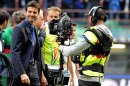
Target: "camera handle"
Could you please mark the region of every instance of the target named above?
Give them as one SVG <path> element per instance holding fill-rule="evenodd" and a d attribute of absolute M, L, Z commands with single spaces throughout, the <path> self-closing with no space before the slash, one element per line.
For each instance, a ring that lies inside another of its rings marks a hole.
<path fill-rule="evenodd" d="M 58 84 L 60 84 L 62 86 L 63 84 L 63 75 L 62 70 L 64 70 L 63 66 L 64 62 L 63 56 L 61 52 L 60 53 L 60 62 L 59 75 L 58 80 L 57 78 Z M 63 38 L 59 39 L 61 40 L 61 45 L 65 45 L 64 44 L 65 39 Z"/>

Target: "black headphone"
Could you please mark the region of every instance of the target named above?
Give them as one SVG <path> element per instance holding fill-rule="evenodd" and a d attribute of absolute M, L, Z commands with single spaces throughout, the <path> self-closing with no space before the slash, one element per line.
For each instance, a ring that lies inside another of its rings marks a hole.
<path fill-rule="evenodd" d="M 103 11 L 104 9 L 103 8 L 99 6 L 96 6 L 92 8 L 89 13 L 92 17 L 91 20 L 92 23 L 95 24 L 97 23 L 97 20 L 101 19 L 97 17 L 97 12 L 100 7 Z M 104 12 L 105 15 L 103 19 L 104 22 L 106 22 L 107 18 L 106 12 L 105 14 Z M 98 15 L 101 16 L 103 15 Z"/>

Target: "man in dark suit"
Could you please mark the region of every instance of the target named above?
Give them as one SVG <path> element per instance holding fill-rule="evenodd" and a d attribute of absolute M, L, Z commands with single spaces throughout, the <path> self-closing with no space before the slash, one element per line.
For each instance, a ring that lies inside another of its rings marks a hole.
<path fill-rule="evenodd" d="M 11 54 L 11 60 L 14 67 L 14 73 L 16 80 L 15 78 L 14 86 L 21 86 L 25 85 L 36 86 L 40 86 L 40 78 L 38 76 L 38 72 L 36 64 L 37 62 L 42 64 L 40 48 L 44 42 L 45 34 L 43 29 L 40 29 L 40 32 L 38 36 L 37 31 L 33 24 L 36 19 L 37 21 L 37 18 L 39 14 L 40 8 L 39 4 L 35 1 L 30 1 L 26 6 L 25 11 L 26 9 L 26 19 L 21 23 L 16 26 L 13 31 L 12 37 Z"/>

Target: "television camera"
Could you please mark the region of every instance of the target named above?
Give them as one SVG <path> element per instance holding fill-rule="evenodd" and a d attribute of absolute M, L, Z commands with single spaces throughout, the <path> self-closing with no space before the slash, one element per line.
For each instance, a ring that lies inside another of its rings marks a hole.
<path fill-rule="evenodd" d="M 72 22 L 68 15 L 66 14 L 68 13 L 63 13 L 62 12 L 61 17 L 59 20 L 53 19 L 50 23 L 49 21 L 49 26 L 50 34 L 53 34 L 58 36 L 58 39 L 64 39 L 65 40 L 69 38 L 72 33 Z"/>
<path fill-rule="evenodd" d="M 69 39 L 72 34 L 72 22 L 70 18 L 67 14 L 68 13 L 63 13 L 60 15 L 60 19 L 59 20 L 53 19 L 53 20 L 49 22 L 49 26 L 50 34 L 57 35 L 58 37 L 57 36 L 57 41 L 61 43 L 63 45 L 64 45 L 64 41 L 67 39 Z M 49 69 L 50 76 L 49 77 L 51 78 L 48 80 L 52 82 L 48 82 L 55 86 L 62 85 L 67 85 L 69 80 L 69 77 L 66 72 L 64 72 L 63 64 L 64 64 L 63 56 L 60 52 L 60 67 L 57 69 Z"/>

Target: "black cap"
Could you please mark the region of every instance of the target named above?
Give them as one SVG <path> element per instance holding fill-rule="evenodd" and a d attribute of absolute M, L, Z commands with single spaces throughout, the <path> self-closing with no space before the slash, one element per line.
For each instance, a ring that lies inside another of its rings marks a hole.
<path fill-rule="evenodd" d="M 99 19 L 103 19 L 106 14 L 103 8 L 99 6 L 95 6 L 91 8 L 89 12 L 85 14 L 86 17 L 89 16 L 97 17 Z"/>

